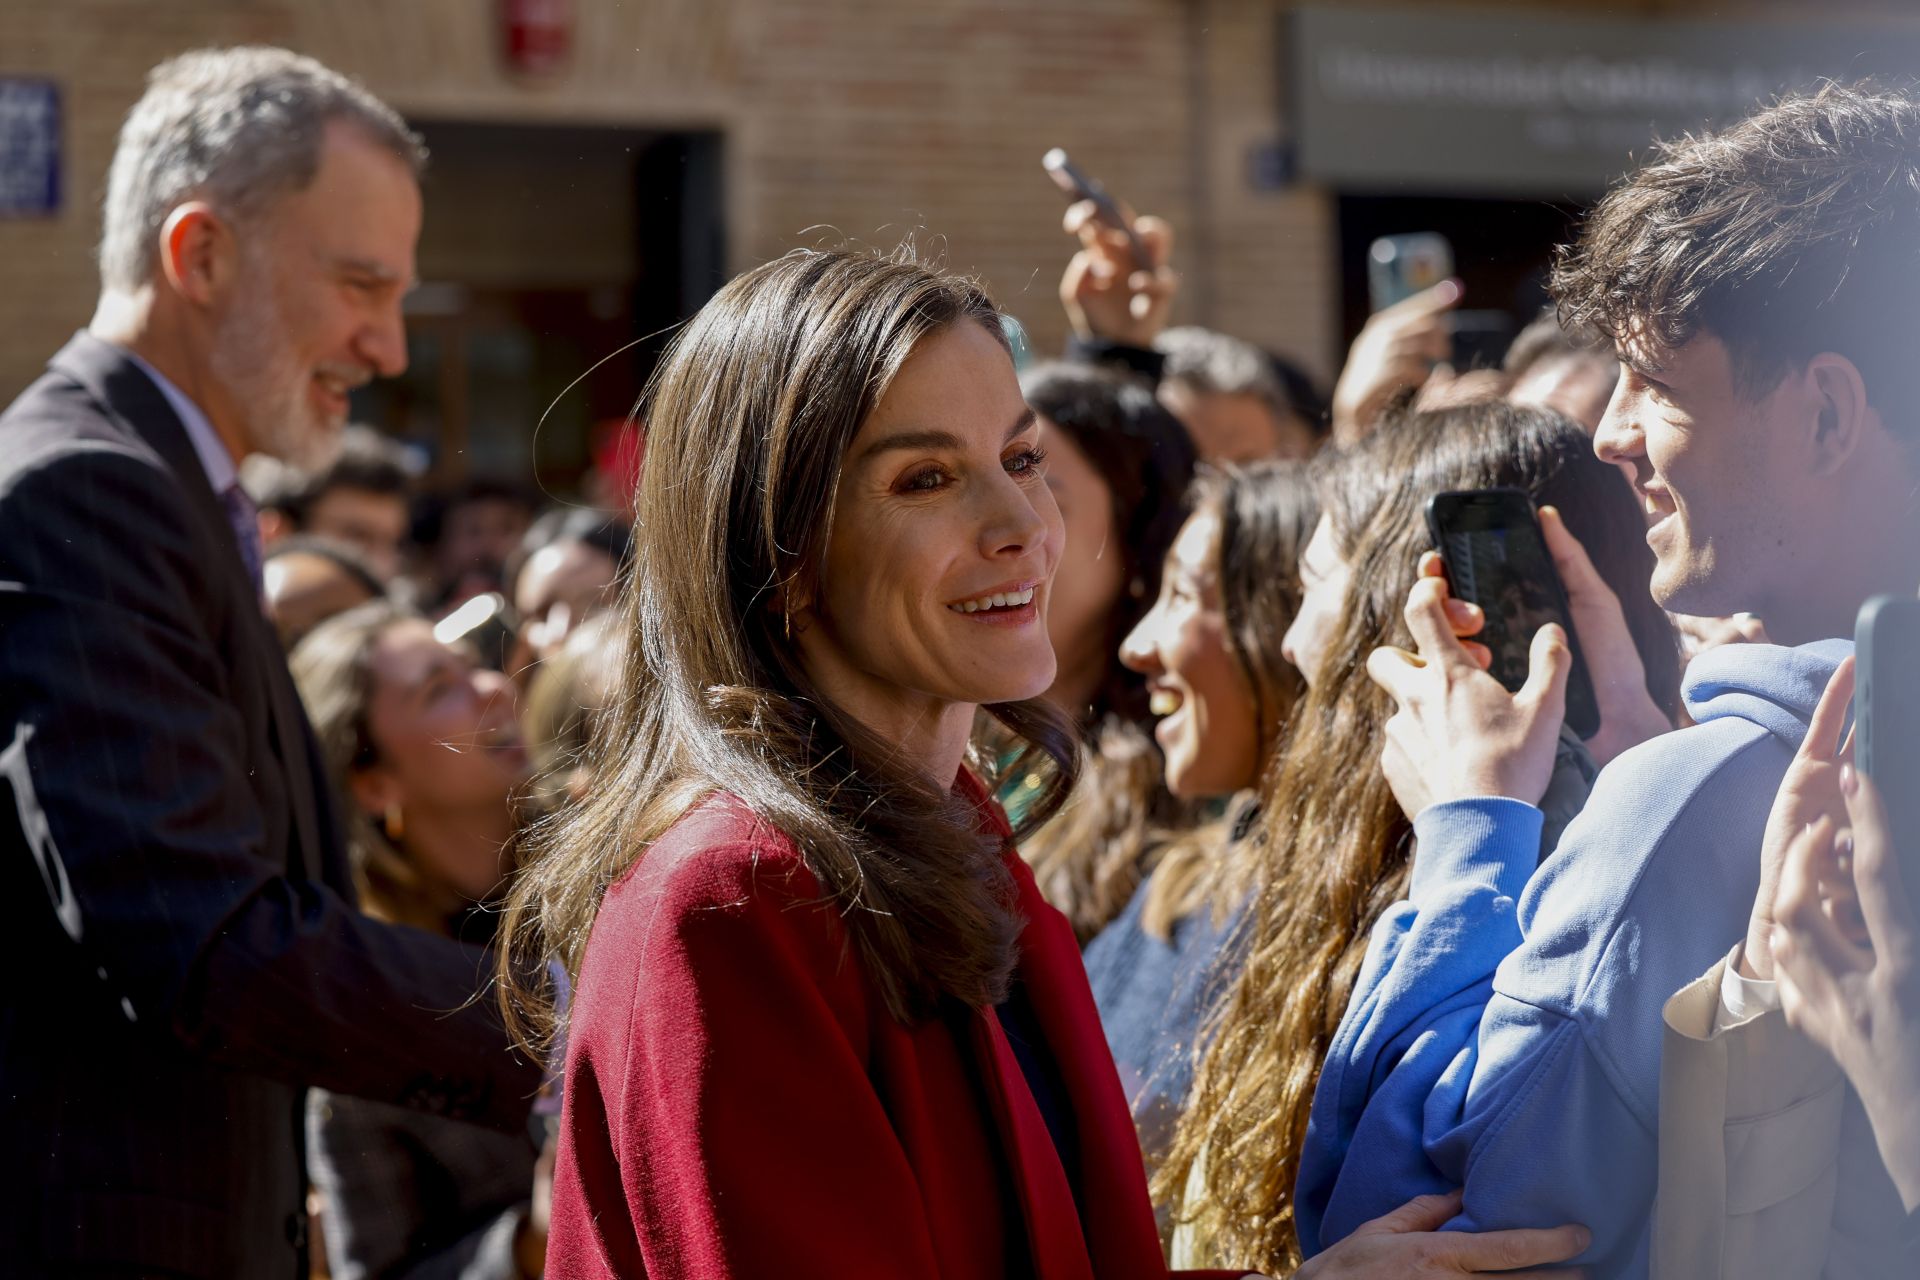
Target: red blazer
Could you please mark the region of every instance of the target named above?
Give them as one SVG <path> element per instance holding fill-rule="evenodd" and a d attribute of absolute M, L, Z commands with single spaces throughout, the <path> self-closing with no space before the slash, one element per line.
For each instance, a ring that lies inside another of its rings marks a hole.
<path fill-rule="evenodd" d="M 572 1005 L 547 1264 L 549 1277 L 832 1277 L 917 1277 L 1163 1280 L 1166 1275 L 1138 1145 L 1070 927 L 1040 896 L 1029 871 L 1007 846 L 1025 920 L 1020 972 L 1073 1107 L 1085 1215 L 995 1013 L 969 1010 L 907 1028 L 892 1019 L 791 842 L 721 795 L 688 813 L 608 892 L 591 934 Z M 1006 834 L 1005 816 L 981 795 L 983 819 Z"/>

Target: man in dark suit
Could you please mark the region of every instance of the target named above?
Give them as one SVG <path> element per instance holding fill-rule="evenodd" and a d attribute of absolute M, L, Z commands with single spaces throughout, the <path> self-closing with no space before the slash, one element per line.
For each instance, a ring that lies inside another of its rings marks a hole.
<path fill-rule="evenodd" d="M 483 953 L 358 915 L 317 751 L 261 605 L 256 524 L 233 473 L 255 451 L 314 466 L 339 436 L 352 386 L 405 367 L 400 297 L 411 282 L 420 215 L 418 142 L 391 109 L 320 64 L 274 49 L 191 53 L 159 67 L 124 126 L 110 176 L 101 249 L 102 295 L 94 320 L 0 418 L 0 896 L 8 909 L 0 1039 L 0 1270 L 9 1275 L 305 1276 L 306 1240 L 300 1127 L 306 1086 L 418 1106 L 506 1129 L 523 1124 L 539 1072 L 513 1054 L 484 990 Z"/>

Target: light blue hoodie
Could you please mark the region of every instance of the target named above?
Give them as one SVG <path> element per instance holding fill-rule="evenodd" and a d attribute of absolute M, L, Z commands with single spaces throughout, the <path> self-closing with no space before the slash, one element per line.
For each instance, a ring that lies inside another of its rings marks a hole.
<path fill-rule="evenodd" d="M 1772 800 L 1827 681 L 1852 645 L 1827 641 L 1795 648 L 1738 644 L 1713 650 L 1691 663 L 1682 695 L 1696 726 L 1660 737 L 1620 756 L 1601 772 L 1586 806 L 1536 871 L 1540 810 L 1510 799 L 1472 799 L 1430 806 L 1414 822 L 1418 843 L 1409 896 L 1380 919 L 1318 1086 L 1296 1191 L 1300 1239 L 1311 1255 L 1417 1194 L 1465 1187 L 1464 1211 L 1448 1226 L 1470 1230 L 1585 1223 L 1594 1240 L 1579 1262 L 1597 1277 L 1646 1276 L 1654 1189 L 1662 1005 L 1711 966 L 1744 934 L 1757 887 L 1762 836 Z"/>

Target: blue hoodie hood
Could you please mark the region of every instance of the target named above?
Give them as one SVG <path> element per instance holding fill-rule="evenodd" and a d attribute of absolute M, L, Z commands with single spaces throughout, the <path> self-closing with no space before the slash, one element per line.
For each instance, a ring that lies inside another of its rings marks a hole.
<path fill-rule="evenodd" d="M 1728 644 L 1699 655 L 1688 665 L 1681 692 L 1688 714 L 1699 724 L 1736 717 L 1763 727 L 1792 750 L 1797 750 L 1820 698 L 1839 663 L 1853 652 L 1852 641 L 1834 638 L 1795 647 L 1755 644 Z"/>

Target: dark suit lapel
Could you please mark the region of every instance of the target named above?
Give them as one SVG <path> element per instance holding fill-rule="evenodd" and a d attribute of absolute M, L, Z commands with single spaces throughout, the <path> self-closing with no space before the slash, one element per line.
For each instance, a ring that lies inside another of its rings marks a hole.
<path fill-rule="evenodd" d="M 238 547 L 223 503 L 214 492 L 187 430 L 156 383 L 121 350 L 83 331 L 54 356 L 48 365 L 86 388 L 134 437 L 144 442 L 161 457 L 188 498 L 189 505 L 224 553 L 214 570 L 225 576 L 230 591 L 240 601 L 238 631 L 247 644 L 244 659 L 260 665 L 268 693 L 268 734 L 284 770 L 300 864 L 306 878 L 332 881 L 318 806 L 329 791 L 311 747 L 310 730 L 275 635 L 257 605 L 256 589 Z M 335 829 L 329 812 L 325 832 L 330 838 Z"/>
<path fill-rule="evenodd" d="M 134 361 L 116 347 L 81 331 L 48 364 L 86 388 L 133 435 L 159 454 L 187 495 L 199 519 L 222 535 L 216 541 L 232 550 L 230 569 L 243 577 L 246 573 L 219 498 L 215 495 L 185 427 L 158 386 Z"/>

